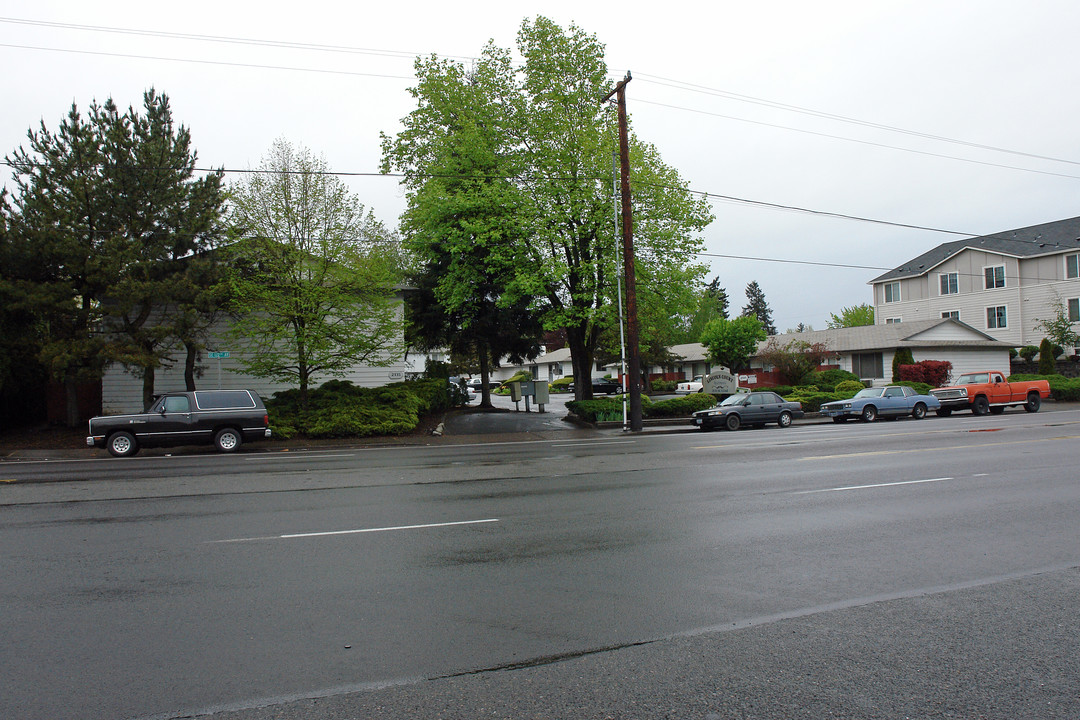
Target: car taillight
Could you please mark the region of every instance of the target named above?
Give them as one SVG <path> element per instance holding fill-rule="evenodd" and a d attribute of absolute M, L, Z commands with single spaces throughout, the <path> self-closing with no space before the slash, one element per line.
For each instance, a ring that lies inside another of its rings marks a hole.
<path fill-rule="evenodd" d="M 264 426 L 268 426 L 269 423 L 269 419 L 268 414 L 264 414 Z"/>

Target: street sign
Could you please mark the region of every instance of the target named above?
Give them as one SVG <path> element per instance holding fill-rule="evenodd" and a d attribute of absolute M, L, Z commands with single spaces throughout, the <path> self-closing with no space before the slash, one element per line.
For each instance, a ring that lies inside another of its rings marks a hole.
<path fill-rule="evenodd" d="M 207 354 L 208 358 L 215 359 L 230 358 L 230 351 L 212 351 Z"/>

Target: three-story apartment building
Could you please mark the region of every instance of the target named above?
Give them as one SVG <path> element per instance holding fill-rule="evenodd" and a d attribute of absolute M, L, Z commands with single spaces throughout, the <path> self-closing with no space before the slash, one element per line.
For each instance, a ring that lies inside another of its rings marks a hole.
<path fill-rule="evenodd" d="M 872 280 L 876 324 L 883 324 L 952 317 L 1014 346 L 1038 345 L 1045 335 L 1038 327 L 1039 321 L 1055 318 L 1055 304 L 1059 299 L 1070 318 L 1080 329 L 1080 217 L 943 244 Z"/>

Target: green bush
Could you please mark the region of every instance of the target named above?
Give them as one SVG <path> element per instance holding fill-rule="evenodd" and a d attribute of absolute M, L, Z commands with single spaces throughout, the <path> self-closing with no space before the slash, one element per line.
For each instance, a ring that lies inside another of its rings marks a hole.
<path fill-rule="evenodd" d="M 850 395 L 823 392 L 814 390 L 795 393 L 784 398 L 787 400 L 795 401 L 801 403 L 802 409 L 806 412 L 819 412 L 821 404 L 837 400 L 849 399 Z"/>
<path fill-rule="evenodd" d="M 549 384 L 551 392 L 570 392 L 569 386 L 573 381 L 573 376 L 568 376 L 556 380 Z"/>
<path fill-rule="evenodd" d="M 864 383 L 858 380 L 844 380 L 836 385 L 834 392 L 838 394 L 843 394 L 852 393 L 847 397 L 849 397 L 865 388 Z"/>
<path fill-rule="evenodd" d="M 825 392 L 833 392 L 839 383 L 850 380 L 859 381 L 859 377 L 853 373 L 842 369 L 832 369 L 824 371 L 816 371 L 809 374 L 805 380 L 808 384 L 813 385 Z"/>
<path fill-rule="evenodd" d="M 795 392 L 795 388 L 791 386 L 785 385 L 780 385 L 768 388 L 764 388 L 775 392 L 783 397 L 786 397 L 791 394 Z"/>
<path fill-rule="evenodd" d="M 694 412 L 716 406 L 716 399 L 713 395 L 706 393 L 694 393 L 686 396 L 649 403 L 648 407 L 643 406 L 643 417 L 653 418 L 666 417 L 688 417 Z"/>
<path fill-rule="evenodd" d="M 671 380 L 654 380 L 651 384 L 653 390 L 659 392 L 668 392 L 673 391 L 677 388 L 678 382 Z"/>
<path fill-rule="evenodd" d="M 652 401 L 646 396 L 642 396 L 642 418 L 647 419 L 666 417 L 688 417 L 695 411 L 713 407 L 716 403 L 716 399 L 713 395 L 705 393 L 696 393 L 686 396 L 660 401 Z M 587 422 L 622 419 L 622 396 L 613 396 L 582 401 L 570 401 L 566 403 L 567 409 Z"/>
<path fill-rule="evenodd" d="M 1054 354 L 1051 341 L 1048 339 L 1044 338 L 1039 347 L 1039 361 L 1038 370 L 1039 374 L 1045 376 L 1056 374 L 1056 365 L 1055 361 L 1056 357 Z"/>
<path fill-rule="evenodd" d="M 1027 361 L 1031 361 L 1039 351 L 1038 346 L 1032 345 L 1028 345 L 1021 348 L 1019 352 L 1020 357 Z"/>
<path fill-rule="evenodd" d="M 414 430 L 423 414 L 446 409 L 451 404 L 446 379 L 432 378 L 424 380 L 401 382 L 378 388 L 363 388 L 341 380 L 331 380 L 310 391 L 307 411 L 301 411 L 299 405 L 299 391 L 295 389 L 279 392 L 266 401 L 273 437 L 284 439 L 302 434 L 311 437 L 360 437 L 378 435 L 400 434 Z"/>

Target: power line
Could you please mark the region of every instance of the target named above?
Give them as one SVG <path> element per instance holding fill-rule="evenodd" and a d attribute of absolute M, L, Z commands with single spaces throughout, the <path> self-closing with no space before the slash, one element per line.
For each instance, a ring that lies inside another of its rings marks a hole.
<path fill-rule="evenodd" d="M 739 101 L 827 119 L 939 141 L 1026 157 L 1070 164 L 1080 165 L 1080 161 L 1064 159 L 942 136 L 827 112 L 707 87 L 670 79 L 643 74 L 645 81 L 664 86 L 723 97 Z"/>
<path fill-rule="evenodd" d="M 645 100 L 637 98 L 635 102 L 727 119 L 745 123 L 752 124 L 865 145 L 890 149 L 917 154 L 1000 168 L 1073 179 L 1080 179 L 1080 176 L 1008 165 L 972 159 L 875 142 L 777 124 L 743 118 L 735 116 Z M 1065 160 L 1057 160 L 1061 162 L 1073 162 Z"/>
<path fill-rule="evenodd" d="M 4 43 L 0 43 L 0 47 L 34 50 L 52 52 L 132 59 L 165 61 L 205 65 L 216 65 L 247 68 L 252 69 L 264 69 L 352 76 L 371 77 L 393 79 L 412 80 L 416 79 L 413 75 L 406 76 L 338 70 L 270 65 L 221 61 L 202 60 L 191 58 L 175 58 L 95 51 L 65 49 Z"/>
<path fill-rule="evenodd" d="M 151 30 L 33 20 L 18 18 L 0 17 L 0 22 L 33 26 L 96 32 L 211 42 L 227 44 L 235 44 L 353 54 L 360 54 L 407 59 L 412 59 L 423 54 L 419 52 L 365 48 L 291 41 L 273 40 Z M 442 57 L 453 57 L 471 60 L 471 56 L 456 56 L 448 55 Z"/>

